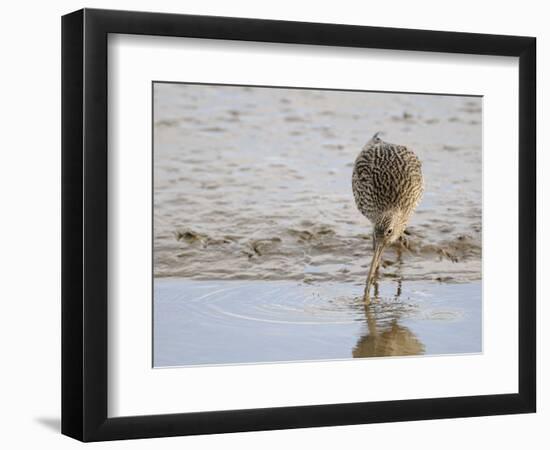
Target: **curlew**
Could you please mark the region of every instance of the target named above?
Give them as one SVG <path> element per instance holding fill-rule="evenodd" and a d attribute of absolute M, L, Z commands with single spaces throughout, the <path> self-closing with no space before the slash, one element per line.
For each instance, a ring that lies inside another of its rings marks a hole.
<path fill-rule="evenodd" d="M 367 278 L 365 292 L 365 301 L 369 301 L 370 289 L 379 265 L 382 254 L 386 246 L 398 240 L 402 235 L 410 218 L 421 199 L 423 192 L 423 179 L 421 167 L 421 163 L 415 153 L 404 146 L 388 143 L 379 138 L 378 132 L 367 143 L 359 154 L 355 162 L 352 178 L 352 188 L 357 207 L 362 214 L 367 217 L 373 226 L 373 256 Z"/>

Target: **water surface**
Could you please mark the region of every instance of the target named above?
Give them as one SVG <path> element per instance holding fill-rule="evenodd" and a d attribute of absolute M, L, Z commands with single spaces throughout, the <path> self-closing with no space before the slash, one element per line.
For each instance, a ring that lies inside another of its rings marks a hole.
<path fill-rule="evenodd" d="M 324 360 L 371 357 L 453 354 L 481 352 L 481 284 L 477 282 L 464 284 L 432 283 L 414 281 L 383 283 L 370 306 L 365 304 L 360 295 L 362 287 L 351 284 L 327 283 L 312 285 L 292 282 L 264 281 L 260 282 L 218 281 L 206 282 L 176 279 L 155 280 L 154 337 L 154 367 Z"/>

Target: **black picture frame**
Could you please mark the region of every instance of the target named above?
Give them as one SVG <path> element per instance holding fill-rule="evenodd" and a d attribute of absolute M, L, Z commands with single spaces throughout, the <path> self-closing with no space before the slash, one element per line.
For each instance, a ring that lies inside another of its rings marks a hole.
<path fill-rule="evenodd" d="M 536 38 L 530 37 L 447 32 L 235 18 L 84 9 L 62 17 L 62 433 L 83 441 L 92 441 L 339 425 L 536 412 L 536 52 Z M 107 37 L 109 33 L 183 37 L 438 52 L 519 57 L 519 290 L 517 294 L 519 311 L 519 392 L 506 394 L 271 408 L 109 418 L 107 414 L 108 377 L 107 338 L 107 232 Z"/>

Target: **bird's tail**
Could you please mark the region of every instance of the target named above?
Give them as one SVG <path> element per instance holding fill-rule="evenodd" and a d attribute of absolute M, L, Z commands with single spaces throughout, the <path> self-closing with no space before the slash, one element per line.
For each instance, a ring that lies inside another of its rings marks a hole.
<path fill-rule="evenodd" d="M 375 144 L 383 141 L 382 140 L 379 136 L 380 132 L 381 131 L 379 131 L 375 133 L 372 138 L 368 141 L 367 145 L 370 145 Z"/>

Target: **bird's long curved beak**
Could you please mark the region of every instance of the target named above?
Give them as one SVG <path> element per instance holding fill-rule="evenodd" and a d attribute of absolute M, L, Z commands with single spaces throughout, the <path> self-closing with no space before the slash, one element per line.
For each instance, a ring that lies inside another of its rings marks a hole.
<path fill-rule="evenodd" d="M 374 280 L 376 271 L 380 263 L 381 258 L 383 251 L 385 247 L 385 242 L 378 240 L 376 241 L 373 255 L 367 279 L 365 293 L 365 299 L 369 300 L 370 293 L 370 289 Z"/>

